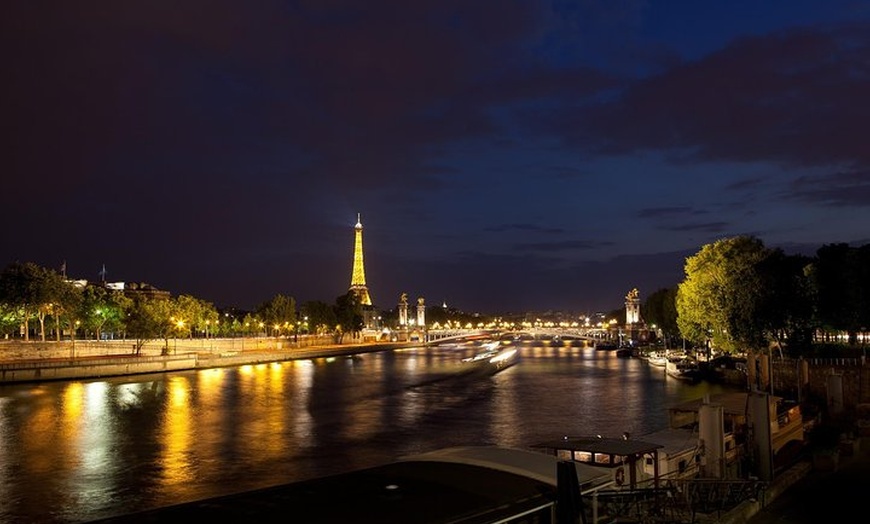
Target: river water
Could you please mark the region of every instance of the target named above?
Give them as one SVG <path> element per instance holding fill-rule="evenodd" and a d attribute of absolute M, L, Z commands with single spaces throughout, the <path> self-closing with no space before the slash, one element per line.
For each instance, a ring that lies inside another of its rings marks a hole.
<path fill-rule="evenodd" d="M 70 381 L 0 386 L 0 523 L 75 523 L 381 464 L 402 456 L 451 446 L 494 445 L 528 448 L 532 444 L 566 435 L 641 436 L 667 427 L 668 406 L 722 390 L 721 386 L 685 383 L 665 376 L 663 369 L 648 365 L 645 360 L 616 357 L 615 352 L 596 350 L 578 342 L 526 342 L 519 345 L 520 362 L 492 376 L 459 374 L 461 358 L 473 354 L 474 348 L 456 345 L 403 349 L 344 357 L 83 381 Z"/>

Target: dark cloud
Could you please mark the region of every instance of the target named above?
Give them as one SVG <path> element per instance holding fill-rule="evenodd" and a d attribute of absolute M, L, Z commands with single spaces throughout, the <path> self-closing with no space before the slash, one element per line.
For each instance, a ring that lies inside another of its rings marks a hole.
<path fill-rule="evenodd" d="M 639 218 L 657 218 L 668 219 L 695 216 L 697 215 L 706 214 L 706 212 L 685 206 L 679 207 L 646 208 L 640 210 L 635 214 Z"/>
<path fill-rule="evenodd" d="M 794 200 L 825 206 L 831 206 L 866 207 L 870 206 L 870 170 L 849 172 L 839 172 L 817 176 L 801 176 L 793 181 L 787 191 L 782 193 L 783 199 Z"/>
<path fill-rule="evenodd" d="M 870 166 L 870 153 L 861 140 L 861 129 L 870 116 L 870 105 L 865 103 L 865 94 L 870 88 L 870 79 L 863 73 L 870 58 L 870 23 L 857 23 L 832 29 L 798 29 L 739 40 L 717 52 L 693 62 L 687 62 L 655 76 L 636 80 L 611 102 L 583 107 L 574 112 L 562 113 L 562 127 L 554 128 L 570 145 L 613 155 L 649 150 L 672 151 L 675 159 L 699 162 L 726 161 L 749 162 L 770 161 L 792 166 L 810 166 L 849 163 L 859 166 Z"/>
<path fill-rule="evenodd" d="M 601 241 L 579 240 L 565 240 L 567 241 L 545 242 L 539 242 L 518 244 L 513 248 L 518 251 L 558 252 L 560 251 L 589 250 L 613 245 L 613 242 Z"/>
<path fill-rule="evenodd" d="M 766 183 L 762 178 L 747 178 L 738 180 L 737 180 L 725 186 L 726 189 L 736 191 L 751 191 L 760 188 Z"/>
<path fill-rule="evenodd" d="M 485 228 L 485 231 L 492 232 L 520 231 L 524 231 L 541 233 L 552 234 L 563 233 L 564 229 L 558 228 L 544 227 L 534 224 L 502 224 L 504 225 L 493 226 Z"/>
<path fill-rule="evenodd" d="M 711 233 L 721 233 L 727 230 L 729 224 L 725 222 L 707 222 L 705 223 L 687 223 L 675 225 L 663 226 L 659 226 L 660 229 L 671 231 L 686 232 L 691 232 L 693 231 Z"/>

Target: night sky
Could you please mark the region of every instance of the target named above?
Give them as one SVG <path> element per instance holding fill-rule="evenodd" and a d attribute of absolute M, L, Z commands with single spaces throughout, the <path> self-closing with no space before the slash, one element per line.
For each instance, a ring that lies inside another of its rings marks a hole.
<path fill-rule="evenodd" d="M 630 289 L 639 288 L 641 299 L 682 280 L 685 257 L 719 238 L 748 233 L 788 253 L 812 254 L 824 243 L 870 244 L 870 2 L 853 0 L 599 0 L 577 1 L 446 0 L 249 2 L 221 0 L 61 1 L 5 0 L 0 11 L 3 143 L 0 264 L 30 261 L 59 270 L 65 260 L 69 277 L 96 280 L 105 264 L 107 281 L 146 282 L 174 294 L 190 294 L 221 307 L 251 308 L 277 294 L 331 303 L 349 289 L 357 212 L 364 226 L 366 282 L 378 309 L 394 308 L 402 291 L 427 303 L 486 313 L 555 310 L 587 312 L 616 310 Z"/>

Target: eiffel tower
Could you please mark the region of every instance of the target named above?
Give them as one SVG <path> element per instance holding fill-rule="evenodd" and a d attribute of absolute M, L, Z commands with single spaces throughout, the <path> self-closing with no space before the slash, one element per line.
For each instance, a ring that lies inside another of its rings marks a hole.
<path fill-rule="evenodd" d="M 363 254 L 362 233 L 363 227 L 360 219 L 360 215 L 358 212 L 358 219 L 355 228 L 355 235 L 354 254 L 352 274 L 350 290 L 354 292 L 360 299 L 360 304 L 367 306 L 372 306 L 371 298 L 366 284 L 364 267 Z"/>

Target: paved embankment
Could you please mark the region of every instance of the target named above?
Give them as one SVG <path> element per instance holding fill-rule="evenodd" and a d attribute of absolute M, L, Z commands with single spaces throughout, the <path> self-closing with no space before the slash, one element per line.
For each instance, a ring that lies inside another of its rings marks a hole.
<path fill-rule="evenodd" d="M 841 450 L 838 463 L 834 469 L 811 469 L 775 498 L 745 521 L 749 524 L 804 524 L 826 522 L 861 522 L 865 517 L 869 503 L 867 498 L 870 491 L 870 437 L 862 437 L 854 441 L 854 447 L 845 453 Z"/>
<path fill-rule="evenodd" d="M 325 358 L 408 347 L 415 344 L 403 343 L 364 343 L 315 346 L 300 348 L 214 352 L 194 352 L 162 356 L 144 355 L 138 356 L 129 354 L 71 358 L 9 359 L 0 362 L 0 384 L 57 380 L 74 380 L 210 368 L 317 358 Z"/>

